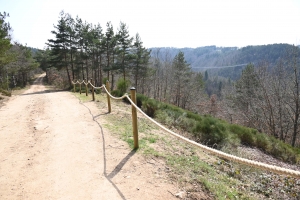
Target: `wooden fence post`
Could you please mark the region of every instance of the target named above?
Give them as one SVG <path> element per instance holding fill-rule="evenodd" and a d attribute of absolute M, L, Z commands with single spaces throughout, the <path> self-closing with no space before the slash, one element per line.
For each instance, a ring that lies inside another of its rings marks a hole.
<path fill-rule="evenodd" d="M 88 96 L 88 86 L 89 85 L 85 84 L 86 92 L 86 96 Z M 87 84 L 87 80 L 86 78 L 86 82 Z"/>
<path fill-rule="evenodd" d="M 75 85 L 77 84 L 73 84 L 73 88 L 74 94 L 76 92 L 75 89 Z"/>
<path fill-rule="evenodd" d="M 108 93 L 107 96 L 108 108 L 108 112 L 111 113 L 111 106 L 110 97 Z M 110 84 L 108 80 L 106 83 L 106 88 L 109 93 L 110 93 Z"/>
<path fill-rule="evenodd" d="M 80 88 L 80 95 L 81 93 L 81 83 L 79 84 Z M 79 79 L 79 81 L 80 81 L 80 80 Z"/>
<path fill-rule="evenodd" d="M 135 149 L 139 148 L 138 139 L 138 135 L 137 118 L 137 111 L 133 104 L 132 106 L 132 121 L 133 129 L 134 145 L 134 149 Z M 135 105 L 136 103 L 136 90 L 133 86 L 130 90 L 131 94 L 131 99 L 134 103 Z"/>
<path fill-rule="evenodd" d="M 94 86 L 93 79 L 91 77 L 90 84 L 91 82 L 92 92 L 92 100 L 95 101 L 94 88 L 93 84 Z"/>

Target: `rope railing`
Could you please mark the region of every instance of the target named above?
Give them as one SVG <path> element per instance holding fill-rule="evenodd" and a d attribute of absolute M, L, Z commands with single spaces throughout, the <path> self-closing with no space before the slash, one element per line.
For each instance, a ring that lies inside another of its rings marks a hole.
<path fill-rule="evenodd" d="M 105 84 L 98 88 L 97 89 L 103 88 L 106 93 L 108 98 L 108 102 L 109 112 L 111 112 L 111 107 L 109 99 L 110 98 L 117 100 L 121 100 L 125 98 L 131 103 L 132 109 L 133 132 L 134 138 L 134 148 L 138 148 L 138 141 L 137 124 L 137 120 L 136 111 L 138 111 L 145 117 L 153 123 L 165 131 L 176 137 L 189 143 L 207 152 L 222 158 L 227 159 L 239 163 L 265 170 L 268 170 L 278 174 L 288 175 L 296 178 L 300 178 L 300 171 L 284 168 L 277 166 L 264 163 L 236 156 L 226 153 L 216 149 L 211 148 L 184 137 L 170 130 L 159 123 L 150 117 L 145 113 L 136 105 L 136 101 L 135 88 L 131 88 L 131 98 L 127 93 L 120 97 L 115 97 L 110 94 L 109 83 Z M 75 82 L 71 81 L 74 85 L 74 93 L 75 91 L 75 86 L 77 83 L 81 84 L 77 81 Z M 88 85 L 89 83 L 94 89 L 97 88 L 88 81 Z"/>

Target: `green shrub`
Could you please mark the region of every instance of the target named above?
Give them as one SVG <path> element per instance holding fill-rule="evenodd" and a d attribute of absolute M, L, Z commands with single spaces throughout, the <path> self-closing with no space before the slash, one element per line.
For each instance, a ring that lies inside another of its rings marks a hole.
<path fill-rule="evenodd" d="M 194 127 L 196 126 L 197 122 L 196 120 L 187 118 L 185 113 L 181 116 L 175 121 L 180 127 L 181 128 L 184 130 L 189 131 L 187 132 L 192 132 Z"/>
<path fill-rule="evenodd" d="M 1 91 L 2 95 L 11 97 L 9 96 L 11 96 L 11 92 L 10 92 L 6 90 L 4 90 L 0 88 L 0 93 Z"/>
<path fill-rule="evenodd" d="M 142 107 L 143 111 L 149 116 L 153 118 L 155 114 L 155 113 L 158 109 L 158 102 L 156 100 L 152 99 L 146 99 L 148 100 L 144 100 L 142 104 L 143 104 Z"/>
<path fill-rule="evenodd" d="M 102 90 L 103 89 L 96 89 L 94 90 L 95 94 L 101 94 Z"/>
<path fill-rule="evenodd" d="M 116 90 L 111 91 L 111 95 L 116 97 L 120 97 L 123 96 L 123 93 L 119 90 L 118 89 Z"/>
<path fill-rule="evenodd" d="M 220 144 L 227 138 L 228 134 L 227 134 L 225 126 L 216 119 L 212 117 L 206 116 L 208 117 L 204 117 L 201 122 L 197 122 L 194 128 L 193 127 L 193 132 L 196 137 L 200 138 L 202 142 L 208 145 L 211 145 Z"/>
<path fill-rule="evenodd" d="M 255 146 L 255 139 L 254 134 L 256 134 L 256 130 L 255 132 L 254 129 L 252 129 L 238 125 L 234 124 L 232 124 L 229 128 L 230 132 L 237 135 L 240 139 L 241 143 L 248 146 Z"/>
<path fill-rule="evenodd" d="M 120 95 L 122 96 L 126 93 L 128 88 L 130 84 L 131 83 L 127 80 L 122 79 L 124 78 L 120 78 L 117 82 L 117 90 L 121 91 L 119 92 L 123 94 Z"/>
<path fill-rule="evenodd" d="M 21 90 L 23 88 L 19 87 L 14 87 L 13 90 Z"/>
<path fill-rule="evenodd" d="M 268 139 L 266 135 L 262 133 L 258 133 L 256 136 L 256 147 L 266 152 L 268 152 L 270 148 L 269 140 Z"/>
<path fill-rule="evenodd" d="M 249 130 L 246 130 L 239 135 L 239 136 L 241 140 L 241 143 L 248 146 L 255 146 L 255 141 L 253 135 Z"/>
<path fill-rule="evenodd" d="M 155 114 L 155 118 L 159 119 L 159 121 L 165 124 L 170 125 L 171 125 L 173 121 L 174 120 L 170 118 L 167 113 L 161 110 L 157 110 Z"/>
<path fill-rule="evenodd" d="M 188 110 L 186 117 L 192 119 L 193 119 L 197 121 L 201 121 L 202 119 L 202 117 L 198 114 L 193 113 L 189 111 Z"/>
<path fill-rule="evenodd" d="M 106 78 L 103 78 L 102 83 L 103 84 L 105 85 L 108 80 L 107 76 Z"/>
<path fill-rule="evenodd" d="M 148 99 L 148 97 L 142 94 L 137 93 L 136 95 L 137 105 L 139 108 L 142 108 L 143 102 L 147 101 Z"/>

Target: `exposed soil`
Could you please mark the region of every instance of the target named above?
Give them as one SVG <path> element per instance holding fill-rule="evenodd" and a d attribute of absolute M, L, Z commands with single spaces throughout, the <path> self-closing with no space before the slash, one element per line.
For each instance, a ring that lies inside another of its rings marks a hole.
<path fill-rule="evenodd" d="M 42 74 L 24 94 L 12 96 L 0 109 L 0 199 L 147 199 L 177 199 L 174 194 L 179 193 L 179 188 L 168 181 L 168 177 L 164 172 L 165 164 L 159 160 L 148 160 L 140 154 L 131 150 L 125 142 L 120 140 L 103 127 L 106 122 L 104 117 L 107 113 L 96 106 L 94 102 L 82 103 L 69 92 L 47 89 L 42 83 Z"/>

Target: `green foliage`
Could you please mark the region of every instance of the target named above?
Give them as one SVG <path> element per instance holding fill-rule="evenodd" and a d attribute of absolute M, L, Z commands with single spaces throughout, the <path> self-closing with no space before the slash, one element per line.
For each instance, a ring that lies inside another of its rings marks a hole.
<path fill-rule="evenodd" d="M 139 93 L 136 94 L 137 102 L 137 106 L 140 108 L 142 108 L 143 102 L 147 101 L 148 99 L 148 97 Z"/>
<path fill-rule="evenodd" d="M 130 84 L 131 83 L 127 80 L 125 80 L 121 78 L 121 79 L 118 80 L 117 85 L 117 89 L 112 91 L 111 92 L 112 95 L 116 97 L 120 97 L 124 95 L 127 91 L 128 88 Z M 129 102 L 126 97 L 124 100 L 126 103 L 130 103 Z"/>
<path fill-rule="evenodd" d="M 46 69 L 50 67 L 50 50 L 49 48 L 45 50 L 37 50 L 34 56 L 34 57 L 37 61 L 39 63 L 39 67 L 44 71 L 46 71 Z"/>
<path fill-rule="evenodd" d="M 102 84 L 104 84 L 105 85 L 108 80 L 108 78 L 106 76 L 104 79 L 103 77 Z"/>
<path fill-rule="evenodd" d="M 9 96 L 10 97 L 11 96 L 11 92 L 8 91 L 0 88 L 0 93 L 5 96 Z"/>
<path fill-rule="evenodd" d="M 11 45 L 12 46 L 10 42 L 11 38 L 10 37 L 10 32 L 11 28 L 9 23 L 5 21 L 7 20 L 6 19 L 9 15 L 9 14 L 5 12 L 3 13 L 0 12 L 0 71 L 2 66 L 3 65 L 8 63 L 12 60 L 7 56 L 6 52 L 10 49 Z M 1 70 L 0 72 L 1 74 Z"/>
<path fill-rule="evenodd" d="M 300 150 L 297 148 L 293 147 L 290 145 L 285 143 L 280 140 L 273 137 L 274 136 L 269 136 L 263 133 L 258 133 L 257 130 L 233 124 L 234 125 L 229 125 L 229 129 L 230 133 L 237 135 L 240 140 L 242 144 L 252 147 L 255 147 L 260 149 L 266 153 L 267 153 L 273 156 L 286 162 L 295 163 L 299 163 L 300 159 Z"/>
<path fill-rule="evenodd" d="M 143 95 L 136 95 L 141 103 L 142 101 L 142 110 L 149 116 L 154 117 L 166 125 L 175 127 L 181 130 L 191 133 L 196 139 L 196 140 L 208 145 L 220 148 L 224 146 L 235 149 L 234 148 L 241 144 L 252 147 L 256 147 L 269 154 L 284 161 L 294 163 L 300 162 L 300 150 L 289 145 L 273 137 L 271 137 L 263 133 L 259 133 L 257 130 L 234 124 L 230 124 L 224 121 L 215 118 L 209 115 L 202 116 L 198 114 L 182 109 L 176 106 L 160 102 L 156 100 L 148 98 Z"/>
<path fill-rule="evenodd" d="M 111 94 L 116 97 L 120 97 L 123 96 L 124 93 L 123 93 L 119 90 L 118 89 L 116 90 L 111 91 Z"/>
<path fill-rule="evenodd" d="M 158 104 L 156 100 L 152 99 L 146 99 L 148 100 L 144 100 L 142 103 L 142 108 L 145 113 L 149 116 L 153 118 L 158 108 Z"/>
<path fill-rule="evenodd" d="M 121 96 L 126 93 L 128 88 L 130 84 L 130 81 L 126 80 L 125 80 L 121 78 L 121 79 L 118 80 L 117 85 L 117 91 L 118 89 L 121 94 L 122 92 L 122 95 Z"/>
<path fill-rule="evenodd" d="M 197 137 L 200 137 L 201 141 L 206 144 L 211 146 L 217 144 L 222 144 L 222 143 L 228 136 L 225 126 L 218 120 L 210 116 L 205 116 L 201 121 L 197 123 L 193 130 L 193 134 Z"/>
<path fill-rule="evenodd" d="M 234 124 L 233 124 L 229 126 L 229 131 L 232 133 L 237 135 L 240 139 L 242 144 L 249 146 L 251 146 L 255 145 L 254 135 L 255 131 L 252 129 L 238 125 Z"/>

